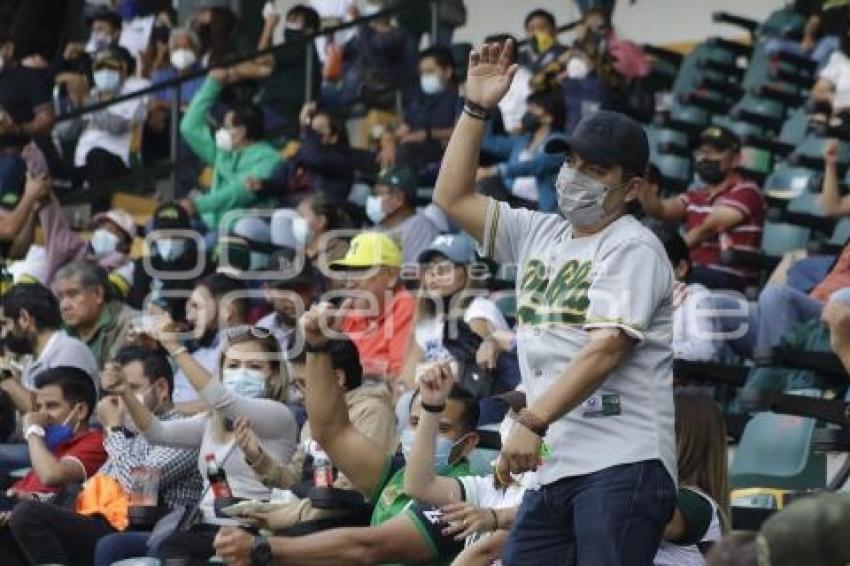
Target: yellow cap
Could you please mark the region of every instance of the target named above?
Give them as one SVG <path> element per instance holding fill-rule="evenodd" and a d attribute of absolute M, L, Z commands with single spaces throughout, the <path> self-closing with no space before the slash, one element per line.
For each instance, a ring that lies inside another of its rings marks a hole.
<path fill-rule="evenodd" d="M 377 232 L 363 232 L 352 239 L 347 254 L 341 259 L 331 263 L 330 267 L 334 269 L 359 269 L 379 266 L 402 267 L 402 253 L 400 247 L 395 241 L 385 234 Z"/>

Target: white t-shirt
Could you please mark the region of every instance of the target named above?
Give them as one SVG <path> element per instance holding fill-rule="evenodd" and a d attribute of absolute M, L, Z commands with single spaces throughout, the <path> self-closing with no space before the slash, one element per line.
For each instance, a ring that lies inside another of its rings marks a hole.
<path fill-rule="evenodd" d="M 498 262 L 517 265 L 517 354 L 529 405 L 546 395 L 568 366 L 589 341 L 589 329 L 618 328 L 636 340 L 632 350 L 590 397 L 550 426 L 544 441 L 552 448 L 537 475 L 544 486 L 562 478 L 588 474 L 618 465 L 656 459 L 661 461 L 673 481 L 677 478 L 672 380 L 672 268 L 662 245 L 655 235 L 630 215 L 623 216 L 597 234 L 573 239 L 571 226 L 562 216 L 521 209 L 490 199 L 480 252 Z"/>
<path fill-rule="evenodd" d="M 444 317 L 429 317 L 417 322 L 414 329 L 414 336 L 417 344 L 424 354 L 423 362 L 429 363 L 438 361 L 450 356 L 443 344 Z M 509 326 L 501 312 L 493 302 L 483 297 L 475 297 L 468 306 L 464 314 L 463 320 L 468 324 L 472 321 L 480 319 L 489 322 L 494 330 L 509 330 Z"/>
<path fill-rule="evenodd" d="M 674 308 L 673 333 L 672 349 L 675 357 L 681 359 L 695 361 L 718 361 L 724 345 L 723 335 L 718 318 L 708 316 L 710 306 L 707 300 L 711 292 L 703 286 L 698 284 L 687 285 L 685 298 L 679 306 Z"/>
<path fill-rule="evenodd" d="M 834 85 L 835 92 L 833 105 L 835 109 L 841 109 L 850 108 L 850 59 L 841 50 L 836 50 L 831 55 L 826 65 L 819 73 L 819 77 L 827 80 Z"/>
<path fill-rule="evenodd" d="M 516 196 L 536 203 L 539 199 L 537 179 L 534 175 L 515 177 L 512 188 L 512 193 Z M 528 148 L 526 148 L 521 151 L 519 158 L 521 162 L 528 161 L 534 157 L 534 151 Z"/>
<path fill-rule="evenodd" d="M 529 84 L 532 77 L 531 71 L 524 67 L 519 67 L 507 93 L 498 104 L 499 109 L 501 113 L 504 126 L 506 131 L 510 133 L 518 129 L 521 124 L 521 120 L 527 109 L 527 104 L 526 99 L 531 93 L 531 88 Z"/>
<path fill-rule="evenodd" d="M 662 539 L 653 563 L 654 566 L 704 566 L 706 562 L 704 556 L 696 544 L 684 546 L 675 544 L 666 540 Z M 722 532 L 718 505 L 707 495 L 694 487 L 687 487 L 685 488 L 697 494 L 707 501 L 712 507 L 711 523 L 699 543 L 717 542 L 722 536 Z"/>
<path fill-rule="evenodd" d="M 133 129 L 132 127 L 122 134 L 115 135 L 88 125 L 80 136 L 75 152 L 74 166 L 80 167 L 85 165 L 86 156 L 93 148 L 101 148 L 121 158 L 125 165 L 129 166 L 130 147 Z M 110 113 L 136 124 L 141 124 L 145 121 L 147 106 L 147 96 L 141 96 L 107 107 Z M 119 94 L 124 95 L 147 87 L 150 83 L 144 79 L 132 78 L 127 78 Z"/>

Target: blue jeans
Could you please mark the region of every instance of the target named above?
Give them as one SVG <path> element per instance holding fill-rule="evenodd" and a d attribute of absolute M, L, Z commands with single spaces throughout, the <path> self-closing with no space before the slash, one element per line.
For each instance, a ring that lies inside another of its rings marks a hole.
<path fill-rule="evenodd" d="M 825 256 L 813 256 L 802 259 L 792 264 L 788 271 L 787 278 L 787 285 L 800 291 L 809 292 L 825 278 L 828 274 L 836 260 L 835 256 L 827 255 Z"/>
<path fill-rule="evenodd" d="M 664 529 L 673 512 L 676 500 L 676 489 L 673 480 L 658 459 L 615 466 L 588 475 L 564 478 L 535 491 L 526 491 L 502 555 L 503 563 L 513 565 L 577 564 L 581 566 L 646 566 L 652 564 Z"/>
<path fill-rule="evenodd" d="M 30 458 L 28 445 L 24 443 L 10 443 L 8 444 L 0 444 L 0 473 L 7 473 L 22 468 L 30 467 Z"/>
<path fill-rule="evenodd" d="M 758 303 L 758 326 L 755 346 L 757 350 L 764 350 L 780 344 L 783 337 L 799 323 L 820 317 L 824 305 L 821 301 L 812 298 L 806 293 L 785 285 L 778 285 L 765 288 L 759 296 Z"/>
<path fill-rule="evenodd" d="M 115 562 L 126 559 L 146 556 L 148 552 L 147 543 L 150 533 L 145 531 L 129 531 L 107 535 L 97 542 L 94 555 L 94 566 L 109 566 Z"/>

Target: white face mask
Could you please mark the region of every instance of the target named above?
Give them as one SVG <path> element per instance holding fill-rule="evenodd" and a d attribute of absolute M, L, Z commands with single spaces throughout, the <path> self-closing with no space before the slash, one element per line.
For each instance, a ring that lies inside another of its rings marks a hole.
<path fill-rule="evenodd" d="M 442 91 L 444 87 L 440 77 L 434 74 L 423 74 L 420 78 L 420 86 L 423 93 L 430 95 L 438 93 Z"/>
<path fill-rule="evenodd" d="M 383 207 L 383 199 L 379 196 L 368 196 L 365 209 L 367 217 L 375 224 L 379 224 L 387 217 Z"/>
<path fill-rule="evenodd" d="M 266 389 L 266 376 L 262 371 L 243 367 L 237 368 L 227 368 L 223 369 L 223 384 L 231 391 L 235 394 L 243 397 L 254 398 L 264 398 Z"/>
<path fill-rule="evenodd" d="M 121 82 L 121 77 L 119 72 L 113 69 L 101 69 L 94 71 L 93 76 L 95 84 L 98 90 L 104 92 L 113 92 L 120 88 Z"/>
<path fill-rule="evenodd" d="M 215 139 L 216 147 L 221 151 L 228 152 L 233 150 L 233 138 L 232 134 L 228 128 L 222 127 L 217 130 L 215 134 Z"/>
<path fill-rule="evenodd" d="M 574 57 L 569 60 L 566 70 L 568 78 L 578 80 L 583 80 L 589 73 L 588 65 L 581 57 Z"/>
<path fill-rule="evenodd" d="M 175 260 L 182 256 L 185 251 L 186 245 L 186 241 L 182 239 L 170 238 L 166 238 L 155 241 L 155 243 L 159 256 L 163 261 L 170 262 Z"/>
<path fill-rule="evenodd" d="M 172 66 L 181 71 L 189 67 L 195 63 L 196 59 L 196 55 L 192 50 L 184 48 L 179 48 L 171 51 L 170 59 Z"/>
<path fill-rule="evenodd" d="M 556 183 L 559 209 L 563 215 L 572 225 L 581 227 L 597 225 L 604 220 L 607 214 L 604 208 L 603 204 L 607 195 L 610 191 L 610 187 L 584 174 L 565 163 L 560 170 Z"/>
<path fill-rule="evenodd" d="M 304 245 L 310 240 L 310 230 L 306 218 L 302 217 L 299 217 L 292 220 L 291 228 L 293 237 L 298 244 Z"/>
<path fill-rule="evenodd" d="M 103 228 L 98 228 L 92 235 L 90 244 L 91 243 L 92 250 L 97 257 L 102 257 L 116 251 L 119 243 L 119 238 L 111 232 Z"/>

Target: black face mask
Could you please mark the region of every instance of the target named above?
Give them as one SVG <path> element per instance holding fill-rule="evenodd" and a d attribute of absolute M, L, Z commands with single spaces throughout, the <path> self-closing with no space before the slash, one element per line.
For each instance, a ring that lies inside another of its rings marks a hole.
<path fill-rule="evenodd" d="M 726 177 L 726 173 L 722 169 L 720 161 L 715 159 L 702 159 L 697 161 L 695 167 L 696 172 L 700 179 L 707 184 L 712 185 L 719 183 Z"/>
<path fill-rule="evenodd" d="M 540 117 L 536 115 L 529 112 L 526 112 L 521 119 L 521 127 L 523 132 L 530 133 L 534 133 L 542 126 L 542 122 Z"/>
<path fill-rule="evenodd" d="M 850 35 L 844 35 L 841 39 L 840 48 L 843 53 L 850 58 Z"/>
<path fill-rule="evenodd" d="M 304 30 L 288 29 L 288 28 L 284 30 L 284 42 L 291 42 L 296 40 L 304 35 Z"/>
<path fill-rule="evenodd" d="M 33 345 L 27 337 L 18 335 L 10 330 L 2 340 L 4 349 L 16 355 L 26 355 L 34 353 Z"/>

